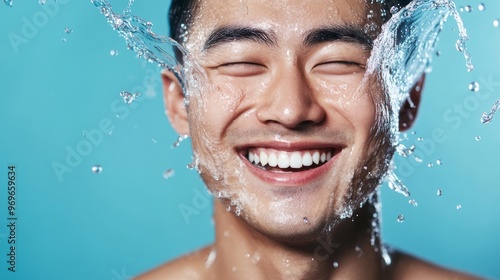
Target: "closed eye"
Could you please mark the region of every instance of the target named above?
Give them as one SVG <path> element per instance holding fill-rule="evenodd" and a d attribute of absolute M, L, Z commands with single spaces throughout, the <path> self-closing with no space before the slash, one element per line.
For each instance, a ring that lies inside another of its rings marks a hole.
<path fill-rule="evenodd" d="M 263 74 L 267 69 L 267 67 L 261 64 L 255 63 L 253 62 L 240 61 L 236 62 L 225 63 L 215 67 L 219 73 L 219 74 L 236 77 L 246 77 L 258 75 Z"/>
<path fill-rule="evenodd" d="M 318 74 L 333 75 L 346 75 L 359 73 L 365 71 L 366 65 L 357 62 L 351 61 L 327 61 L 329 62 L 320 63 L 313 67 L 313 72 Z"/>

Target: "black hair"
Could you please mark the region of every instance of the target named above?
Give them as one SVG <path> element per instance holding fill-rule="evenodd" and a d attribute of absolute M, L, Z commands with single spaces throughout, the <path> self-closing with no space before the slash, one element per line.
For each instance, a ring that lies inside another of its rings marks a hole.
<path fill-rule="evenodd" d="M 192 23 L 192 20 L 196 13 L 199 5 L 199 0 L 172 0 L 168 16 L 169 23 L 170 29 L 170 37 L 181 44 L 183 44 L 184 34 L 189 28 Z"/>
<path fill-rule="evenodd" d="M 171 5 L 169 11 L 168 17 L 170 29 L 170 37 L 181 44 L 183 44 L 185 39 L 184 35 L 188 31 L 199 6 L 199 0 L 172 0 Z M 400 9 L 410 3 L 413 0 L 373 0 L 383 5 L 385 12 L 385 16 L 383 16 L 383 21 L 388 21 L 391 15 L 390 8 L 394 6 Z"/>

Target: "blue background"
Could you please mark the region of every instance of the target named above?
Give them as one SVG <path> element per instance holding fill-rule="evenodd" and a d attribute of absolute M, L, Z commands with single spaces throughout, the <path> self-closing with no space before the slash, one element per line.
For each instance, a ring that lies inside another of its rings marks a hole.
<path fill-rule="evenodd" d="M 37 1 L 14 1 L 13 8 L 0 4 L 0 279 L 126 279 L 210 242 L 214 238 L 210 204 L 198 203 L 207 201 L 202 183 L 195 172 L 185 168 L 191 160 L 189 139 L 174 150 L 171 146 L 177 137 L 164 116 L 159 71 L 156 66 L 137 59 L 90 1 L 61 0 L 49 15 Z M 415 144 L 422 163 L 406 158 L 397 157 L 398 173 L 418 203 L 418 208 L 410 205 L 407 198 L 382 186 L 384 240 L 393 246 L 442 265 L 491 278 L 500 279 L 500 187 L 498 176 L 500 149 L 500 115 L 487 125 L 480 124 L 479 118 L 500 96 L 500 29 L 493 26 L 493 20 L 500 17 L 500 2 L 489 0 L 484 11 L 477 10 L 478 1 L 457 2 L 458 6 L 471 5 L 474 11 L 462 14 L 471 40 L 467 43 L 477 70 L 467 73 L 462 54 L 455 50 L 456 23 L 450 17 L 437 47 L 442 55 L 434 56 L 433 69 L 427 76 L 419 118 L 406 144 Z M 7 270 L 8 237 L 7 218 L 7 168 L 15 164 L 17 173 L 17 261 L 15 274 Z M 134 3 L 133 13 L 154 23 L 155 32 L 167 35 L 167 1 L 150 0 Z M 86 153 L 59 177 L 53 168 L 54 162 L 65 164 L 69 149 L 75 150 L 80 146 Z M 142 93 L 141 98 L 126 106 L 119 95 L 123 90 Z M 178 209 L 190 206 L 197 213 L 185 218 Z M 480 92 L 468 91 L 468 84 L 473 81 L 480 82 Z M 113 133 L 99 132 L 101 122 L 107 122 Z M 104 167 L 101 174 L 93 174 L 90 168 L 97 163 Z M 125 8 L 125 1 L 111 1 L 118 12 Z M 162 175 L 167 168 L 176 171 L 173 177 L 165 180 Z M 24 34 L 26 22 L 34 23 L 35 30 Z M 14 35 L 26 38 L 21 44 L 11 44 Z M 402 224 L 395 220 L 399 214 L 406 216 Z M 110 50 L 118 50 L 118 56 L 110 56 Z M 72 34 L 64 33 L 66 27 L 72 28 Z M 442 189 L 443 196 L 435 195 L 438 188 Z M 453 111 L 462 106 L 462 114 Z M 439 166 L 435 163 L 439 158 L 444 163 Z M 441 137 L 433 137 L 437 130 Z"/>

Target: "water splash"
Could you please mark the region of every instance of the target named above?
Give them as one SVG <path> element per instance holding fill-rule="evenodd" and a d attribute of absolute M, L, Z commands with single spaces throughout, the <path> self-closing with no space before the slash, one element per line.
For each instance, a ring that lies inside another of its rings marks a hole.
<path fill-rule="evenodd" d="M 392 169 L 387 173 L 386 178 L 387 182 L 390 189 L 407 197 L 409 197 L 410 193 L 408 189 L 397 176 Z"/>
<path fill-rule="evenodd" d="M 490 113 L 483 112 L 483 113 L 480 120 L 484 124 L 490 123 L 492 120 L 495 114 L 500 107 L 500 100 L 496 100 L 490 111 Z M 478 140 L 477 138 L 476 140 Z"/>
<path fill-rule="evenodd" d="M 172 148 L 176 148 L 180 146 L 181 142 L 182 142 L 188 138 L 190 136 L 188 135 L 179 135 L 176 141 L 172 144 Z"/>
<path fill-rule="evenodd" d="M 380 72 L 385 86 L 389 94 L 394 116 L 397 121 L 400 105 L 406 100 L 411 89 L 420 78 L 431 61 L 438 35 L 443 28 L 444 24 L 449 16 L 453 15 L 459 28 L 459 34 L 458 45 L 466 60 L 466 67 L 470 71 L 474 68 L 465 44 L 468 39 L 466 30 L 453 2 L 448 0 L 416 0 L 404 7 L 384 25 L 381 35 L 377 38 L 367 69 L 368 73 Z"/>
<path fill-rule="evenodd" d="M 458 27 L 458 34 L 459 38 L 456 43 L 457 50 L 464 54 L 466 69 L 471 72 L 474 68 L 466 44 L 468 38 L 467 33 L 454 2 L 450 0 L 415 0 L 397 12 L 382 28 L 382 32 L 376 39 L 367 67 L 367 75 L 379 73 L 389 101 L 391 109 L 389 119 L 394 145 L 398 154 L 404 157 L 412 156 L 416 162 L 422 163 L 422 159 L 412 155 L 414 149 L 409 149 L 397 141 L 400 108 L 405 101 L 411 101 L 408 94 L 429 67 L 438 37 L 447 19 L 451 16 L 455 19 Z M 409 196 L 409 191 L 393 172 L 389 171 L 386 177 L 389 187 L 399 193 Z M 418 140 L 423 141 L 420 136 Z"/>
<path fill-rule="evenodd" d="M 7 6 L 12 7 L 13 5 L 13 0 L 4 0 L 4 2 Z"/>
<path fill-rule="evenodd" d="M 126 9 L 120 14 L 114 12 L 111 5 L 105 0 L 90 0 L 95 5 L 106 18 L 111 27 L 118 32 L 119 36 L 124 38 L 128 49 L 133 51 L 140 57 L 151 63 L 155 63 L 163 69 L 167 69 L 173 72 L 182 84 L 184 93 L 188 96 L 191 92 L 186 82 L 186 76 L 190 76 L 190 82 L 193 83 L 193 88 L 195 88 L 197 83 L 194 73 L 205 77 L 204 72 L 200 66 L 192 59 L 187 51 L 177 42 L 171 38 L 155 34 L 152 29 L 153 24 L 138 17 L 131 14 L 131 7 L 134 1 L 130 0 Z M 185 58 L 183 62 L 179 61 L 174 54 L 176 51 Z M 172 48 L 174 53 L 171 52 Z"/>
<path fill-rule="evenodd" d="M 129 92 L 125 91 L 121 91 L 120 94 L 121 98 L 122 97 L 125 104 L 130 104 L 140 96 L 140 94 L 139 93 L 135 93 L 133 94 Z"/>

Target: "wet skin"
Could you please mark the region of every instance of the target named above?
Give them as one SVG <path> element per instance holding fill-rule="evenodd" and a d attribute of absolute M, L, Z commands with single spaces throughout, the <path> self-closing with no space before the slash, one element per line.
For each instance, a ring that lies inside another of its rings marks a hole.
<path fill-rule="evenodd" d="M 213 245 L 144 275 L 142 279 L 422 279 L 439 279 L 459 275 L 399 253 L 394 254 L 393 265 L 385 267 L 380 242 L 373 231 L 375 209 L 367 200 L 376 189 L 392 152 L 390 128 L 383 120 L 388 121 L 386 95 L 382 92 L 377 76 L 364 75 L 374 35 L 382 21 L 375 16 L 368 16 L 370 8 L 364 1 L 248 1 L 203 1 L 190 28 L 186 48 L 205 71 L 207 80 L 189 88 L 186 96 L 173 73 L 164 73 L 165 100 L 169 119 L 178 133 L 190 135 L 202 178 L 215 197 L 214 216 L 216 227 L 216 240 Z M 205 263 L 211 251 L 216 256 L 213 262 Z M 184 98 L 188 98 L 189 105 L 184 107 Z M 375 25 L 375 31 L 364 32 Z M 334 260 L 339 264 L 338 269 L 333 267 Z"/>

